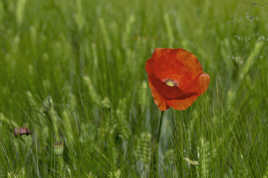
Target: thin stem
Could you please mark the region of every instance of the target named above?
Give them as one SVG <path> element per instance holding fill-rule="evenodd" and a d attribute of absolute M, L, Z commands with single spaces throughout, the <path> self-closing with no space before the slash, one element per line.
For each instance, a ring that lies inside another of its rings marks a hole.
<path fill-rule="evenodd" d="M 157 144 L 159 144 L 161 135 L 161 131 L 163 120 L 164 111 L 162 111 L 160 117 L 160 121 L 158 122 L 160 122 L 158 127 L 157 140 Z"/>
<path fill-rule="evenodd" d="M 154 177 L 158 178 L 159 176 L 159 147 L 160 139 L 161 135 L 161 131 L 163 120 L 164 111 L 162 111 L 160 116 L 160 120 L 158 126 L 157 124 L 158 129 L 157 127 L 157 133 L 154 138 L 153 149 L 153 153 L 152 168 Z"/>

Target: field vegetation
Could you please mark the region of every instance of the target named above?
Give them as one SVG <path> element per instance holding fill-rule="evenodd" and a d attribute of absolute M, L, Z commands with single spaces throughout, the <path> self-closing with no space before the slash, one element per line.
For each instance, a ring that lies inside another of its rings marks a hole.
<path fill-rule="evenodd" d="M 207 92 L 203 95 L 186 111 L 177 111 L 170 109 L 164 113 L 164 121 L 160 139 L 159 160 L 160 177 L 216 177 L 268 178 L 268 15 L 268 0 L 224 0 L 220 1 L 204 0 L 167 0 L 163 1 L 143 0 L 126 1 L 122 0 L 0 0 L 0 177 L 35 178 L 65 177 L 92 178 L 141 178 L 153 177 L 154 173 L 151 168 L 152 154 L 152 139 L 155 133 L 154 126 L 159 122 L 160 112 L 154 103 L 147 81 L 147 75 L 145 71 L 145 61 L 150 58 L 155 48 L 183 48 L 195 54 L 206 72 L 210 75 L 210 85 Z M 31 130 L 32 135 L 14 136 L 14 128 L 24 128 Z"/>

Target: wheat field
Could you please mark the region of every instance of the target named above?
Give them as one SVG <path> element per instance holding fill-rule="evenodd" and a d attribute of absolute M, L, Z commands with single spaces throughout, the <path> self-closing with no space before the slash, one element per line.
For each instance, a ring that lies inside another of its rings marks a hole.
<path fill-rule="evenodd" d="M 155 177 L 151 168 L 152 156 L 152 139 L 155 133 L 154 127 L 158 122 L 161 113 L 154 103 L 148 84 L 145 63 L 151 56 L 155 48 L 184 48 L 196 55 L 203 68 L 210 76 L 210 84 L 207 92 L 203 95 L 186 111 L 177 111 L 170 109 L 164 113 L 162 130 L 160 139 L 159 158 L 159 177 L 168 178 L 200 177 L 223 178 L 268 178 L 268 10 L 268 0 L 226 0 L 222 1 L 198 0 L 155 0 L 109 0 L 1 0 L 0 5 L 0 177 L 17 178 L 66 178 L 70 177 L 87 178 L 140 178 Z M 32 134 L 14 136 L 14 128 L 28 128 Z"/>

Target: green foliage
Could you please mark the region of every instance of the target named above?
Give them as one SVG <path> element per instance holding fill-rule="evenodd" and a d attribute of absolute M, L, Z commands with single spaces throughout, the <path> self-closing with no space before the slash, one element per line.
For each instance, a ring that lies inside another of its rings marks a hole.
<path fill-rule="evenodd" d="M 212 78 L 208 91 L 203 95 L 186 111 L 165 111 L 160 143 L 159 164 L 161 177 L 268 177 L 268 91 L 268 35 L 268 4 L 260 0 L 252 2 L 248 0 L 203 1 L 197 0 L 182 1 L 168 0 L 163 1 L 143 0 L 128 1 L 118 0 L 42 0 L 38 1 L 22 0 L 1 0 L 0 5 L 0 160 L 0 177 L 84 177 L 88 178 L 105 177 L 117 178 L 122 177 L 152 177 L 150 170 L 152 154 L 152 137 L 155 132 L 152 125 L 158 123 L 160 113 L 153 101 L 147 81 L 144 62 L 149 58 L 156 47 L 184 48 L 194 53 L 198 58 L 204 69 Z M 14 136 L 14 128 L 26 127 L 31 131 L 32 135 Z"/>

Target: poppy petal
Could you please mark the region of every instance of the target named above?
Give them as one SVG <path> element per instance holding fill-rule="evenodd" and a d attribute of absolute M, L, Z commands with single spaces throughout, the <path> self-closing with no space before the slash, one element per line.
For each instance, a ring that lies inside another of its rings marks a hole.
<path fill-rule="evenodd" d="M 153 67 L 152 69 L 153 65 L 153 59 L 152 58 L 148 60 L 147 60 L 145 68 L 147 73 L 149 74 L 153 73 Z"/>
<path fill-rule="evenodd" d="M 196 100 L 198 96 L 196 95 L 180 100 L 168 100 L 167 102 L 168 106 L 169 106 L 176 110 L 185 110 L 192 105 L 195 100 Z"/>
<path fill-rule="evenodd" d="M 180 84 L 180 88 L 183 89 L 189 85 L 191 81 L 195 79 L 196 77 L 202 73 L 202 68 L 199 62 L 195 56 L 191 53 L 183 49 L 171 49 L 159 48 L 154 51 L 152 58 L 149 60 L 153 60 L 155 62 L 151 62 L 150 65 L 152 65 L 150 73 L 151 72 L 156 78 L 163 79 L 168 79 L 177 80 Z"/>
<path fill-rule="evenodd" d="M 160 81 L 160 80 L 153 76 L 148 76 L 149 80 L 154 87 L 157 91 L 163 98 L 168 100 L 177 99 L 183 99 L 187 97 L 189 97 L 193 95 L 197 95 L 199 93 L 197 92 L 188 92 L 186 93 L 178 87 L 176 86 L 172 86 L 174 87 L 169 86 L 164 82 Z"/>
<path fill-rule="evenodd" d="M 149 81 L 149 86 L 151 90 L 153 98 L 154 98 L 154 101 L 155 103 L 161 111 L 164 111 L 168 109 L 169 107 L 166 103 L 165 99 L 160 95 L 156 89 L 152 84 L 150 80 Z"/>
<path fill-rule="evenodd" d="M 176 51 L 176 58 L 179 62 L 180 60 L 188 70 L 191 71 L 192 75 L 194 75 L 196 76 L 200 74 L 201 72 L 202 74 L 202 69 L 201 65 L 196 56 L 189 52 L 183 49 L 179 48 L 180 49 L 175 49 Z"/>
<path fill-rule="evenodd" d="M 210 78 L 208 74 L 204 73 L 200 75 L 198 79 L 199 83 L 199 88 L 200 86 L 199 91 L 200 89 L 200 94 L 204 93 L 208 88 L 210 80 Z"/>

